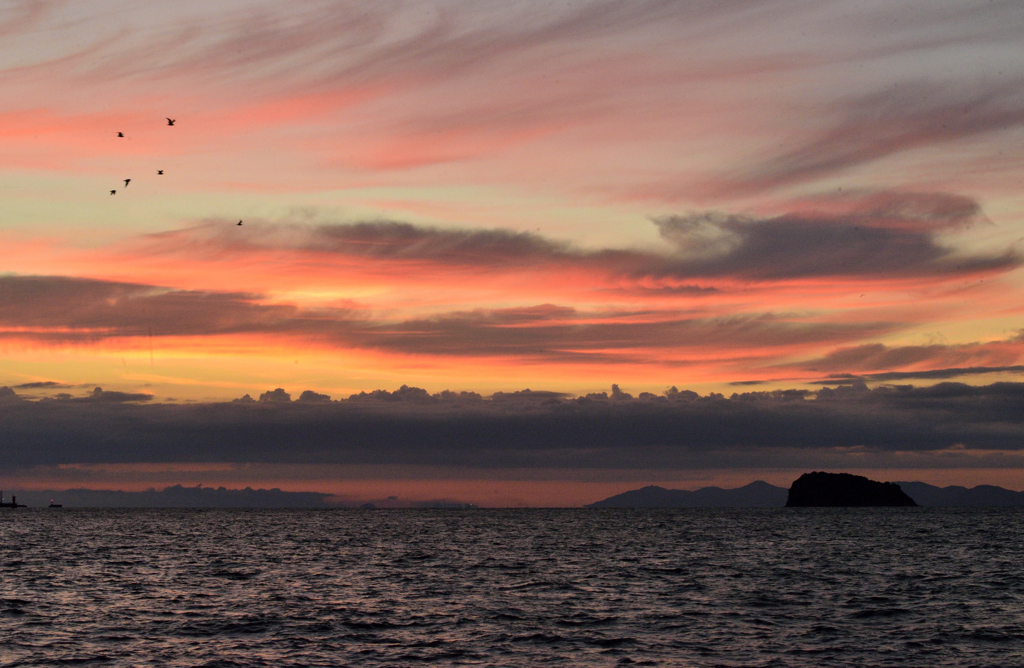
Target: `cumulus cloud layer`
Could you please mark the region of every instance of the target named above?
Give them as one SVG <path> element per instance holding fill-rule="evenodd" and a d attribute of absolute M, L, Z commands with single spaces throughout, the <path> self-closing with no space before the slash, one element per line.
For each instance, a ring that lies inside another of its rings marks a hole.
<path fill-rule="evenodd" d="M 492 468 L 619 469 L 769 466 L 774 454 L 807 459 L 837 452 L 855 457 L 901 452 L 931 453 L 937 458 L 950 451 L 999 451 L 1018 454 L 1024 447 L 1024 383 L 1000 383 L 978 388 L 954 382 L 926 388 L 843 386 L 811 394 L 803 391 L 749 392 L 726 397 L 671 390 L 664 395 L 643 394 L 635 398 L 615 386 L 612 393 L 572 399 L 545 392 L 506 393 L 487 400 L 474 393 L 428 393 L 415 387 L 357 395 L 343 401 L 286 400 L 190 405 L 58 400 L 29 401 L 13 399 L 0 403 L 6 434 L 0 445 L 0 466 L 15 468 L 76 463 L 187 462 L 232 462 L 418 465 Z M 1020 457 L 1007 455 L 1004 465 L 1021 465 Z"/>

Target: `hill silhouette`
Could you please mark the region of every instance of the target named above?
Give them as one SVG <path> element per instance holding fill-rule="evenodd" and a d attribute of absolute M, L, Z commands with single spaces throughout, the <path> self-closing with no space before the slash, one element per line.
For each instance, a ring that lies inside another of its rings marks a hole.
<path fill-rule="evenodd" d="M 785 504 L 788 491 L 784 488 L 775 486 L 763 481 L 756 481 L 742 487 L 733 489 L 725 489 L 718 487 L 707 487 L 692 491 L 667 489 L 657 486 L 649 486 L 610 497 L 586 506 L 593 508 L 691 508 L 714 507 L 780 507 Z"/>
<path fill-rule="evenodd" d="M 284 491 L 278 488 L 268 489 L 232 489 L 197 486 L 187 487 L 179 484 L 159 490 L 134 491 L 81 489 L 17 491 L 18 501 L 29 507 L 47 507 L 52 501 L 66 508 L 249 508 L 302 509 L 333 508 L 425 508 L 458 509 L 474 508 L 474 504 L 445 498 L 427 500 L 401 499 L 394 496 L 383 499 L 340 498 L 328 493 L 301 491 Z"/>
<path fill-rule="evenodd" d="M 249 487 L 237 489 L 174 485 L 159 491 L 153 489 L 138 492 L 126 491 L 79 489 L 26 491 L 18 492 L 19 500 L 31 507 L 46 507 L 51 499 L 67 508 L 77 507 L 138 508 L 327 508 L 332 506 L 328 501 L 331 495 L 317 492 L 290 492 L 277 489 L 253 489 Z"/>
<path fill-rule="evenodd" d="M 900 487 L 921 506 L 970 507 L 1024 507 L 1024 492 L 1018 492 L 991 485 L 982 485 L 971 488 L 956 486 L 939 487 L 921 482 L 899 482 Z"/>
<path fill-rule="evenodd" d="M 813 472 L 801 475 L 792 485 L 789 491 L 786 507 L 892 507 L 917 506 L 918 504 L 895 483 L 874 481 L 865 477 L 844 473 Z"/>

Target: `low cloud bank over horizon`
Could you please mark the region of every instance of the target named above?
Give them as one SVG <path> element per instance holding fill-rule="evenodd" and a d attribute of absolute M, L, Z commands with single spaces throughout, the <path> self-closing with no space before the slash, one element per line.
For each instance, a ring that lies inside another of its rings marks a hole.
<path fill-rule="evenodd" d="M 360 393 L 338 401 L 308 390 L 294 400 L 281 388 L 230 402 L 195 404 L 148 403 L 148 395 L 94 391 L 85 398 L 25 400 L 8 388 L 0 388 L 0 415 L 6 428 L 0 444 L 0 465 L 8 470 L 68 464 L 190 462 L 246 462 L 372 466 L 433 466 L 457 469 L 671 469 L 844 466 L 848 467 L 1024 468 L 1024 383 L 998 383 L 982 386 L 945 382 L 930 387 L 886 386 L 870 389 L 861 382 L 813 391 L 783 390 L 706 395 L 673 388 L 660 396 L 645 392 L 634 398 L 614 385 L 611 392 L 572 398 L 559 393 L 527 390 L 484 397 L 473 392 L 429 392 L 414 387 Z"/>

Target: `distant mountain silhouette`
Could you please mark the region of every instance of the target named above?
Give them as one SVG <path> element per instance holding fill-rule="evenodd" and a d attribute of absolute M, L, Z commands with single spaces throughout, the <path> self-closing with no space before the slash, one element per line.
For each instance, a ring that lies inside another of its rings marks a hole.
<path fill-rule="evenodd" d="M 865 477 L 844 473 L 813 472 L 803 474 L 794 482 L 789 490 L 786 507 L 892 507 L 917 506 L 918 504 L 895 483 L 874 481 Z"/>
<path fill-rule="evenodd" d="M 394 496 L 379 500 L 339 499 L 329 494 L 317 492 L 291 492 L 278 489 L 232 489 L 197 486 L 193 488 L 175 484 L 160 491 L 154 489 L 138 492 L 81 489 L 55 490 L 17 491 L 19 505 L 23 502 L 29 507 L 45 507 L 52 503 L 68 508 L 349 508 L 355 507 L 461 509 L 476 508 L 474 504 L 451 499 L 416 500 L 399 498 Z"/>
<path fill-rule="evenodd" d="M 591 508 L 690 508 L 713 507 L 784 507 L 788 497 L 788 489 L 758 481 L 737 489 L 724 489 L 717 487 L 706 487 L 696 491 L 674 490 L 656 486 L 650 486 L 616 495 L 588 505 Z M 986 485 L 969 488 L 954 486 L 942 488 L 921 482 L 897 482 L 902 490 L 920 506 L 955 507 L 1024 507 L 1024 493 Z"/>
<path fill-rule="evenodd" d="M 982 485 L 971 488 L 959 486 L 938 487 L 921 482 L 898 482 L 902 489 L 921 506 L 976 507 L 1024 507 L 1024 492 L 1018 492 L 991 485 Z"/>
<path fill-rule="evenodd" d="M 88 489 L 16 491 L 19 503 L 32 507 L 46 507 L 52 500 L 65 508 L 110 507 L 133 508 L 321 508 L 357 507 L 365 501 L 350 500 L 342 501 L 320 492 L 290 492 L 277 489 L 232 489 L 175 485 L 159 491 L 132 492 Z M 757 481 L 736 489 L 707 487 L 693 491 L 667 489 L 656 486 L 650 486 L 616 495 L 588 505 L 589 508 L 704 508 L 727 507 L 783 507 L 787 501 L 788 489 Z M 970 488 L 952 486 L 943 488 L 920 482 L 896 482 L 918 505 L 945 507 L 1024 507 L 1024 493 L 986 485 Z M 467 508 L 473 505 L 454 500 L 404 501 L 391 497 L 383 500 L 374 500 L 368 504 L 377 508 Z"/>
<path fill-rule="evenodd" d="M 106 507 L 193 508 L 321 508 L 334 507 L 326 501 L 331 495 L 314 492 L 289 492 L 278 489 L 233 489 L 205 487 L 186 487 L 175 485 L 159 491 L 153 490 L 134 492 L 84 489 L 28 491 L 19 492 L 19 500 L 32 507 L 47 506 L 52 500 L 62 504 L 64 508 Z"/>
<path fill-rule="evenodd" d="M 743 487 L 732 489 L 725 489 L 718 487 L 707 487 L 692 491 L 667 489 L 656 486 L 650 486 L 620 494 L 585 506 L 592 508 L 694 508 L 721 507 L 782 507 L 786 501 L 788 490 L 762 481 L 756 481 Z"/>

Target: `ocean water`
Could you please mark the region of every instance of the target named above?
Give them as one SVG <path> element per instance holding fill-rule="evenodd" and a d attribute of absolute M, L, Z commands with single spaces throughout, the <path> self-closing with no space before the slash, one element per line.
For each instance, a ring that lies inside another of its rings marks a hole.
<path fill-rule="evenodd" d="M 25 509 L 0 511 L 0 666 L 448 666 L 1024 666 L 1024 512 L 1018 509 L 880 509 L 494 510 L 72 510 Z"/>

